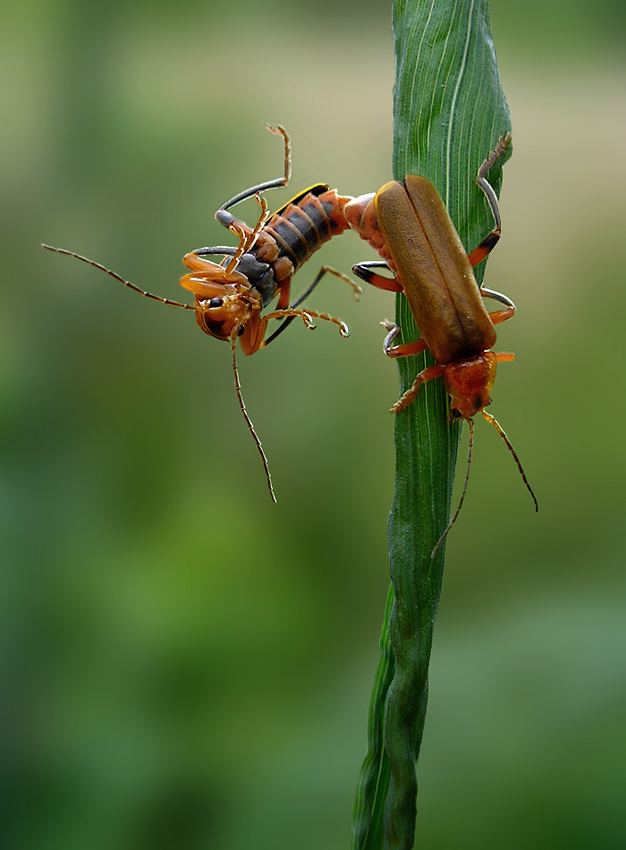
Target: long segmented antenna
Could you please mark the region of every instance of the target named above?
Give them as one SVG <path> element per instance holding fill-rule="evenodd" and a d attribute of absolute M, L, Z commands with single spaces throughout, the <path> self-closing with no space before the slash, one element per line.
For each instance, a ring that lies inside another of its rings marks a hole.
<path fill-rule="evenodd" d="M 520 461 L 516 453 L 502 428 L 494 417 L 483 410 L 481 412 L 485 419 L 491 423 L 496 429 L 506 444 L 514 459 L 525 484 L 534 502 L 536 513 L 538 510 L 538 503 L 534 493 L 527 479 Z"/>
<path fill-rule="evenodd" d="M 467 489 L 471 464 L 473 441 L 473 420 L 468 418 L 469 432 L 469 441 L 468 450 L 467 467 L 462 494 L 458 507 L 453 517 L 448 524 L 439 539 L 431 554 L 431 559 L 433 559 L 446 537 L 452 526 L 456 520 L 463 504 Z"/>
<path fill-rule="evenodd" d="M 251 434 L 256 444 L 263 463 L 267 482 L 271 497 L 275 504 L 277 501 L 273 487 L 268 462 L 260 440 L 254 429 L 253 424 L 247 412 L 241 391 L 241 387 L 236 360 L 236 347 L 237 329 L 236 327 L 231 337 L 232 361 L 234 377 L 234 383 L 241 410 L 243 414 Z"/>
<path fill-rule="evenodd" d="M 467 468 L 462 495 L 457 510 L 441 536 L 431 554 L 431 558 L 434 558 L 437 552 L 458 516 L 460 512 L 466 494 L 470 470 L 473 441 L 473 420 L 468 418 L 469 432 L 469 443 L 467 464 Z M 485 419 L 494 426 L 506 444 L 514 459 L 524 482 L 534 502 L 536 513 L 538 510 L 538 502 L 526 476 L 520 461 L 504 431 L 495 418 L 484 410 L 480 410 Z"/>
<path fill-rule="evenodd" d="M 195 311 L 195 307 L 191 305 L 158 296 L 143 290 L 142 289 L 101 264 L 84 256 L 69 250 L 55 247 L 41 242 L 41 247 L 47 250 L 73 257 L 83 262 L 101 270 L 131 289 L 145 297 L 159 302 L 180 308 Z"/>

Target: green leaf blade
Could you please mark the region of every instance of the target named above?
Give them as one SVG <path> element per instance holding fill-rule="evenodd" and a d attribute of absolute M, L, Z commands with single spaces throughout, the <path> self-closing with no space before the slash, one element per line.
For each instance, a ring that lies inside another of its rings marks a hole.
<path fill-rule="evenodd" d="M 430 653 L 442 582 L 445 543 L 431 559 L 432 551 L 448 522 L 461 428 L 447 419 L 449 404 L 440 379 L 423 384 L 415 402 L 395 418 L 396 474 L 394 497 L 388 529 L 394 603 L 389 618 L 389 643 L 392 661 L 386 665 L 386 691 L 379 682 L 373 693 L 370 718 L 383 716 L 382 730 L 370 727 L 368 756 L 369 774 L 362 773 L 355 806 L 354 850 L 410 850 L 414 842 L 417 786 L 416 767 L 425 721 Z M 475 181 L 479 165 L 510 126 L 510 116 L 499 79 L 490 27 L 488 4 L 483 0 L 396 0 L 392 11 L 396 56 L 396 82 L 394 96 L 394 177 L 400 181 L 408 174 L 422 174 L 436 186 L 468 252 L 494 227 L 489 208 Z M 433 362 L 428 351 L 419 356 L 397 359 L 401 393 L 411 386 L 418 372 Z M 405 298 L 398 295 L 396 317 L 403 343 L 420 336 Z M 488 177 L 499 194 L 503 156 Z M 373 785 L 373 776 L 389 776 L 385 785 Z M 479 283 L 484 273 L 484 263 L 475 270 Z"/>

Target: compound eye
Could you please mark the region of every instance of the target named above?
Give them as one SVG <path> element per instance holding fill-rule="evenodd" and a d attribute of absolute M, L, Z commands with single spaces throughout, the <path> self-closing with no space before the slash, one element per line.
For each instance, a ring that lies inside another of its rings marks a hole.
<path fill-rule="evenodd" d="M 462 415 L 458 409 L 454 408 L 452 409 L 451 410 L 451 414 L 454 419 L 457 419 L 462 418 Z"/>
<path fill-rule="evenodd" d="M 241 325 L 238 330 L 237 335 L 240 336 L 244 333 L 245 328 L 244 325 Z"/>
<path fill-rule="evenodd" d="M 221 307 L 223 304 L 223 298 L 219 297 L 215 297 L 210 300 L 209 305 L 209 309 L 217 308 Z"/>

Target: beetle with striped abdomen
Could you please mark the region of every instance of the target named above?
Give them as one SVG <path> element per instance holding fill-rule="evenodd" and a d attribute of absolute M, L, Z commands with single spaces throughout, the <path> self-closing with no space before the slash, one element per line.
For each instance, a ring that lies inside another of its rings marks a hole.
<path fill-rule="evenodd" d="M 194 305 L 157 296 L 142 289 L 99 263 L 71 251 L 43 244 L 43 248 L 73 257 L 102 270 L 126 286 L 152 300 L 195 312 L 198 325 L 208 335 L 231 343 L 235 386 L 240 406 L 262 458 L 272 499 L 275 499 L 266 458 L 243 403 L 236 361 L 236 341 L 238 337 L 244 354 L 252 354 L 269 344 L 295 317 L 300 317 L 308 328 L 312 328 L 314 318 L 337 324 L 343 337 L 349 334 L 346 324 L 336 317 L 299 307 L 328 271 L 351 284 L 356 299 L 361 288 L 345 275 L 327 266 L 323 266 L 311 285 L 297 301 L 290 305 L 291 282 L 295 273 L 312 254 L 333 236 L 343 233 L 349 226 L 343 214 L 344 207 L 353 198 L 340 195 L 325 184 L 317 184 L 300 193 L 271 215 L 262 193 L 271 189 L 287 186 L 290 175 L 290 140 L 282 126 L 275 128 L 268 125 L 270 131 L 283 137 L 284 144 L 284 175 L 245 190 L 223 204 L 215 214 L 216 219 L 239 238 L 239 246 L 220 246 L 199 248 L 186 254 L 182 261 L 190 271 L 181 278 L 180 284 L 194 294 Z M 241 202 L 254 197 L 258 201 L 260 212 L 256 225 L 251 227 L 233 216 L 230 209 Z M 265 337 L 269 319 L 283 319 L 282 323 L 272 335 Z M 277 297 L 276 309 L 264 315 L 262 311 Z M 206 256 L 223 256 L 221 263 L 212 262 Z"/>

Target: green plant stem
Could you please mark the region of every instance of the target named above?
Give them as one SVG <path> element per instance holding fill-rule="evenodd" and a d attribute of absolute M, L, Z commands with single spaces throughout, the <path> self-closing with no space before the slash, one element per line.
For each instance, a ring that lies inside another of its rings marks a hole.
<path fill-rule="evenodd" d="M 414 844 L 417 786 L 416 765 L 423 733 L 426 710 L 429 660 L 442 582 L 445 542 L 432 559 L 432 551 L 448 522 L 461 427 L 447 419 L 448 402 L 440 380 L 423 384 L 416 402 L 395 418 L 396 474 L 394 498 L 388 528 L 392 585 L 381 641 L 381 659 L 370 704 L 368 750 L 358 786 L 354 812 L 353 850 L 410 850 Z M 491 37 L 488 4 L 483 0 L 395 0 L 392 13 L 397 66 L 394 105 L 394 178 L 401 180 L 407 174 L 423 174 L 436 186 L 467 250 L 474 248 L 493 226 L 490 211 L 475 181 L 478 168 L 503 133 L 510 129 L 510 117 L 499 79 Z M 397 360 L 401 394 L 411 385 L 417 373 L 434 361 L 427 353 Z M 402 332 L 401 341 L 410 341 L 420 336 L 405 298 L 398 295 L 396 321 Z M 499 193 L 503 157 L 490 172 L 490 182 Z M 484 263 L 475 270 L 479 283 L 484 273 Z"/>

